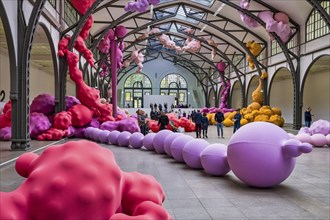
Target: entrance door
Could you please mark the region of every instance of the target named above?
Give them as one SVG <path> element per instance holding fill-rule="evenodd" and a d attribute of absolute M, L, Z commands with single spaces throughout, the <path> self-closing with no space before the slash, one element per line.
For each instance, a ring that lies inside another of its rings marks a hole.
<path fill-rule="evenodd" d="M 141 97 L 134 97 L 133 100 L 133 104 L 134 106 L 132 107 L 137 108 L 141 108 L 142 106 L 142 101 Z"/>

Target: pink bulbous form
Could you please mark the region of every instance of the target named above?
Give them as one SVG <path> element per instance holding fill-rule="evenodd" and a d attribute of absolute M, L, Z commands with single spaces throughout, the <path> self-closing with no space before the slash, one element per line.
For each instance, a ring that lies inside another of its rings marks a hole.
<path fill-rule="evenodd" d="M 309 128 L 310 132 L 312 135 L 315 134 L 321 134 L 325 135 L 330 134 L 330 122 L 326 120 L 321 119 L 319 120 L 318 120 L 312 123 L 311 127 Z"/>
<path fill-rule="evenodd" d="M 312 146 L 307 143 L 302 143 L 296 139 L 290 139 L 287 133 L 281 128 L 273 124 L 266 122 L 253 122 L 241 127 L 232 137 L 229 142 L 227 155 L 229 165 L 233 172 L 240 180 L 249 185 L 257 187 L 271 187 L 277 185 L 286 179 L 290 175 L 294 168 L 297 157 L 304 153 L 308 153 L 312 151 Z"/>
<path fill-rule="evenodd" d="M 161 219 L 168 220 L 172 218 L 162 206 L 165 196 L 164 192 L 160 184 L 156 181 L 154 177 L 136 172 L 127 173 L 122 171 L 116 163 L 113 153 L 109 150 L 89 141 L 82 140 L 78 141 L 71 141 L 61 145 L 47 147 L 40 156 L 31 152 L 22 155 L 18 158 L 15 168 L 20 175 L 27 178 L 18 188 L 11 192 L 0 192 L 0 219 L 15 219 L 19 220 L 36 219 L 46 219 L 50 220 L 69 219 L 89 219 L 93 220 L 106 219 Z M 147 185 L 149 190 L 144 190 Z"/>
<path fill-rule="evenodd" d="M 201 163 L 203 168 L 205 172 L 211 175 L 217 176 L 221 176 L 225 175 L 231 170 L 228 163 L 227 156 L 227 146 L 223 144 L 212 144 L 208 146 L 201 152 Z"/>
<path fill-rule="evenodd" d="M 30 136 L 32 139 L 36 139 L 38 136 L 46 131 L 51 128 L 52 125 L 49 120 L 48 117 L 41 113 L 36 112 L 32 112 L 30 115 Z"/>
<path fill-rule="evenodd" d="M 1 128 L 0 131 L 0 140 L 3 141 L 7 141 L 11 140 L 11 127 L 3 127 L 5 128 Z"/>
<path fill-rule="evenodd" d="M 127 30 L 125 26 L 120 25 L 116 27 L 115 30 L 115 34 L 117 38 L 121 38 L 125 37 L 126 33 L 127 35 Z"/>
<path fill-rule="evenodd" d="M 106 130 L 102 130 L 99 134 L 97 139 L 98 139 L 99 142 L 103 143 L 107 143 L 108 141 L 108 137 L 110 133 L 110 131 Z"/>
<path fill-rule="evenodd" d="M 299 135 L 298 133 L 295 137 L 296 139 L 304 143 L 311 143 L 311 135 L 306 133 L 300 133 Z"/>
<path fill-rule="evenodd" d="M 311 142 L 310 142 L 313 146 L 318 147 L 322 147 L 327 144 L 326 136 L 322 134 L 313 134 L 311 137 Z"/>

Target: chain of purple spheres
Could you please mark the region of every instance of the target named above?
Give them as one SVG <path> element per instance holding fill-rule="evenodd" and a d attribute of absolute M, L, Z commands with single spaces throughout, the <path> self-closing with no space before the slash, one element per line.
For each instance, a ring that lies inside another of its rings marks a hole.
<path fill-rule="evenodd" d="M 312 151 L 312 145 L 305 143 L 301 143 L 298 139 L 293 139 L 281 128 L 270 123 L 262 122 L 255 122 L 242 127 L 231 138 L 228 146 L 219 143 L 211 144 L 207 141 L 203 139 L 196 139 L 191 136 L 180 133 L 176 133 L 169 130 L 163 130 L 156 133 L 150 133 L 145 136 L 139 132 L 131 133 L 127 131 L 120 132 L 116 130 L 111 131 L 90 127 L 86 128 L 84 132 L 85 138 L 98 142 L 136 149 L 144 148 L 149 151 L 154 151 L 159 154 L 165 154 L 179 162 L 185 162 L 190 168 L 197 169 L 203 169 L 206 173 L 216 176 L 223 176 L 232 170 L 235 175 L 243 182 L 249 185 L 262 188 L 276 186 L 287 178 L 294 169 L 296 158 L 303 153 L 308 153 Z M 269 137 L 267 134 L 273 134 Z M 269 174 L 271 170 L 272 175 Z"/>

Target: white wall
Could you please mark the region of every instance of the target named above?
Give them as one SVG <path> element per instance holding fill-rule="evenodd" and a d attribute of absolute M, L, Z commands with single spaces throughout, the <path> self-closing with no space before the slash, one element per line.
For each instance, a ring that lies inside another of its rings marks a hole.
<path fill-rule="evenodd" d="M 242 101 L 241 88 L 238 81 L 237 83 L 236 81 L 236 83 L 231 86 L 233 86 L 233 90 L 231 92 L 232 96 L 231 94 L 231 108 L 235 109 L 242 108 L 242 103 L 243 105 Z"/>
<path fill-rule="evenodd" d="M 294 101 L 293 96 L 293 84 L 292 79 L 285 79 L 287 80 L 278 81 L 274 81 L 271 86 L 271 90 L 269 95 L 270 99 L 270 106 L 273 107 L 279 107 L 282 111 L 282 116 L 285 120 L 285 123 L 289 123 L 292 124 L 293 122 L 293 111 L 294 113 L 293 104 Z"/>
<path fill-rule="evenodd" d="M 308 74 L 305 83 L 303 94 L 303 114 L 308 107 L 312 107 L 312 113 L 314 116 L 313 121 L 320 119 L 324 119 L 330 121 L 330 90 L 329 86 L 330 78 L 330 74 L 327 70 L 322 72 L 318 72 L 313 74 Z M 303 118 L 303 124 L 304 122 L 304 116 Z"/>
<path fill-rule="evenodd" d="M 6 95 L 5 98 L 4 102 L 6 102 L 9 100 L 10 90 L 10 75 L 9 60 L 8 56 L 6 56 L 0 53 L 0 91 L 3 90 L 4 90 Z"/>
<path fill-rule="evenodd" d="M 198 97 L 204 97 L 200 101 L 203 106 L 204 106 L 205 103 L 203 90 L 199 87 L 196 86 L 196 78 L 188 71 L 182 67 L 178 65 L 174 65 L 173 63 L 163 59 L 159 57 L 159 59 L 148 62 L 143 64 L 143 68 L 142 72 L 147 75 L 150 79 L 152 83 L 152 95 L 160 95 L 160 83 L 163 78 L 168 74 L 175 73 L 179 74 L 184 77 L 187 82 L 188 88 L 188 92 L 191 92 L 188 95 L 188 104 L 194 107 L 202 107 L 197 105 L 193 98 L 193 90 L 196 89 L 198 93 Z M 118 88 L 122 89 L 124 92 L 124 83 L 129 75 L 136 72 L 136 68 L 129 73 L 124 76 L 118 84 Z M 122 96 L 122 100 L 118 100 L 119 107 L 123 105 L 123 100 L 124 96 Z"/>
<path fill-rule="evenodd" d="M 144 95 L 144 100 L 143 98 L 144 104 L 144 105 L 146 108 L 150 106 L 150 104 L 151 102 L 154 106 L 155 102 L 157 105 L 160 104 L 163 106 L 163 111 L 164 109 L 164 103 L 167 103 L 168 109 L 170 109 L 172 104 L 176 103 L 175 102 L 175 96 L 167 95 Z"/>
<path fill-rule="evenodd" d="M 48 93 L 52 95 L 55 95 L 54 75 L 39 70 L 35 67 L 34 66 L 30 66 L 30 104 L 34 98 L 38 95 L 42 93 Z M 5 102 L 6 100 L 7 102 L 9 98 L 10 88 L 10 81 L 9 62 L 9 57 L 3 54 L 0 54 L 0 61 L 1 65 L 0 74 L 0 88 L 1 90 L 5 90 L 6 94 Z M 75 96 L 76 92 L 75 84 L 69 79 L 68 78 L 67 87 L 67 95 L 71 95 Z"/>

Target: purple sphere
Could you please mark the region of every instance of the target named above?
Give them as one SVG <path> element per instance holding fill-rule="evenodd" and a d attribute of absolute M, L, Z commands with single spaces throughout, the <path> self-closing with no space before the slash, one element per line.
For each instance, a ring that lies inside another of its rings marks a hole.
<path fill-rule="evenodd" d="M 300 144 L 301 144 L 298 140 L 289 138 L 288 134 L 281 128 L 273 124 L 266 122 L 253 122 L 241 127 L 232 137 L 229 142 L 227 154 L 229 165 L 233 172 L 240 180 L 249 185 L 257 187 L 272 187 L 282 182 L 290 175 L 294 168 L 296 160 L 295 158 L 301 154 L 299 151 L 310 152 L 311 148 L 306 145 L 306 148 Z M 285 145 L 286 141 L 289 144 Z"/>
<path fill-rule="evenodd" d="M 167 136 L 173 133 L 172 131 L 168 130 L 162 130 L 158 132 L 154 138 L 153 143 L 153 147 L 154 145 L 155 150 L 157 153 L 161 153 L 161 154 L 165 153 L 164 146 L 164 141 Z"/>
<path fill-rule="evenodd" d="M 107 143 L 108 141 L 108 137 L 110 133 L 111 132 L 107 130 L 103 130 L 99 133 L 98 137 L 98 141 L 102 143 Z"/>
<path fill-rule="evenodd" d="M 74 136 L 76 138 L 84 138 L 84 132 L 86 128 L 82 127 L 75 127 L 75 131 Z"/>
<path fill-rule="evenodd" d="M 171 157 L 173 157 L 171 153 L 171 148 L 170 148 L 172 143 L 176 137 L 177 138 L 178 136 L 182 136 L 184 134 L 180 133 L 173 133 L 169 135 L 165 138 L 164 143 L 164 150 L 167 155 Z"/>
<path fill-rule="evenodd" d="M 65 97 L 66 111 L 67 111 L 73 106 L 77 104 L 81 104 L 79 100 L 74 96 L 67 96 Z"/>
<path fill-rule="evenodd" d="M 182 156 L 182 151 L 185 145 L 185 144 L 194 139 L 192 136 L 186 135 L 181 135 L 183 136 L 178 136 L 178 137 L 174 139 L 170 147 L 171 151 L 171 154 L 176 161 L 180 162 L 184 162 L 183 155 Z"/>
<path fill-rule="evenodd" d="M 118 145 L 124 147 L 128 147 L 129 145 L 129 139 L 131 135 L 131 133 L 127 131 L 124 131 L 120 133 L 118 137 Z"/>
<path fill-rule="evenodd" d="M 144 137 L 143 144 L 143 145 L 146 149 L 152 151 L 150 150 L 154 150 L 153 142 L 154 138 L 156 135 L 156 133 L 149 133 Z"/>
<path fill-rule="evenodd" d="M 32 112 L 30 115 L 30 136 L 32 139 L 36 139 L 38 135 L 39 135 L 50 129 L 52 125 L 49 121 L 48 117 L 41 113 L 36 112 Z"/>
<path fill-rule="evenodd" d="M 201 169 L 203 168 L 201 162 L 200 156 L 202 151 L 208 146 L 211 144 L 205 140 L 201 139 L 193 139 L 184 145 L 184 147 L 182 151 L 183 158 L 186 164 L 190 167 L 196 169 Z"/>
<path fill-rule="evenodd" d="M 33 100 L 30 107 L 30 113 L 35 112 L 42 113 L 45 115 L 51 115 L 55 113 L 55 97 L 49 94 L 41 94 L 39 95 L 33 99 Z"/>
<path fill-rule="evenodd" d="M 118 143 L 118 137 L 120 134 L 120 132 L 116 130 L 111 132 L 110 133 L 108 136 L 108 142 L 114 145 L 117 145 Z"/>
<path fill-rule="evenodd" d="M 130 144 L 133 148 L 138 149 L 142 147 L 143 146 L 144 136 L 143 134 L 139 132 L 136 132 L 134 133 L 130 136 L 129 141 Z"/>
<path fill-rule="evenodd" d="M 99 134 L 103 131 L 97 128 L 94 128 L 91 132 L 91 139 L 94 141 L 98 142 L 99 140 L 98 138 Z"/>
<path fill-rule="evenodd" d="M 212 175 L 217 176 L 221 176 L 225 175 L 231 170 L 228 163 L 227 156 L 227 146 L 223 144 L 212 144 L 208 146 L 201 153 L 201 163 L 205 172 Z"/>
<path fill-rule="evenodd" d="M 3 141 L 7 141 L 11 140 L 11 127 L 3 127 L 5 128 L 0 129 L 0 140 Z"/>
<path fill-rule="evenodd" d="M 84 132 L 84 136 L 89 139 L 91 139 L 91 136 L 92 130 L 96 129 L 92 127 L 89 127 L 85 129 Z"/>

